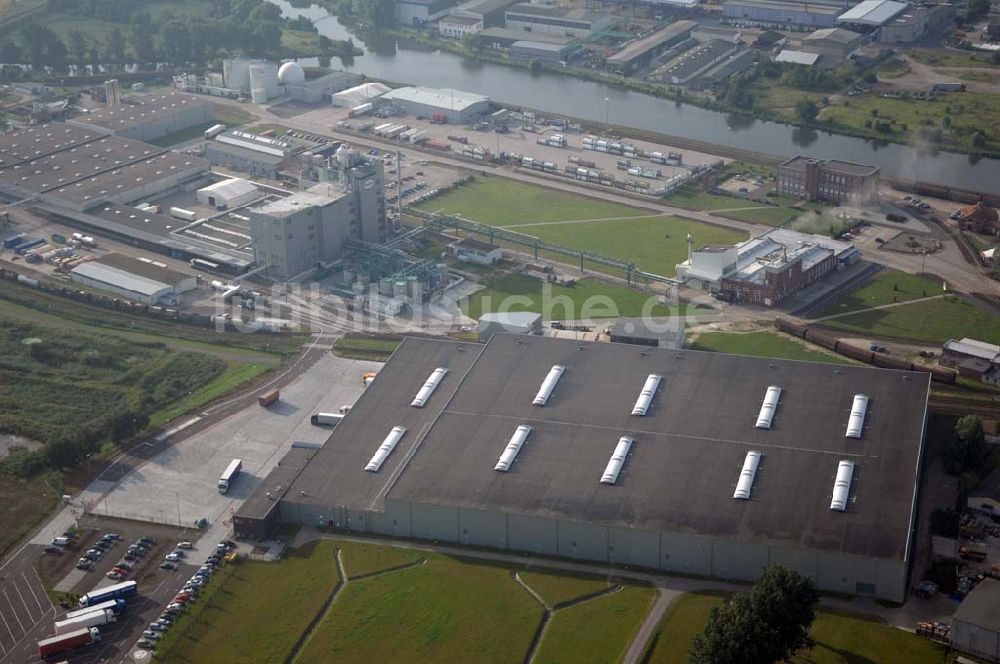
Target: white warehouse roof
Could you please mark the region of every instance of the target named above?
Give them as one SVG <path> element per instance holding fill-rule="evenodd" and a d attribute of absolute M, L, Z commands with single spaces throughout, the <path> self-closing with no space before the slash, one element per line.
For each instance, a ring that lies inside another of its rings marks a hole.
<path fill-rule="evenodd" d="M 259 193 L 258 188 L 251 182 L 247 180 L 239 178 L 232 178 L 217 182 L 199 189 L 197 193 L 201 193 L 214 194 L 230 200 L 239 198 L 247 195 Z"/>
<path fill-rule="evenodd" d="M 172 291 L 173 286 L 129 272 L 125 270 L 96 262 L 86 262 L 72 269 L 72 273 L 92 280 L 97 281 L 153 299 L 161 295 Z"/>
<path fill-rule="evenodd" d="M 343 106 L 356 106 L 380 97 L 392 89 L 382 83 L 374 82 L 372 83 L 364 83 L 344 90 L 333 95 L 333 97 L 338 105 Z"/>
<path fill-rule="evenodd" d="M 821 54 L 809 53 L 801 51 L 785 49 L 780 52 L 775 59 L 775 62 L 784 63 L 790 63 L 802 65 L 811 66 L 815 64 L 819 58 Z"/>
<path fill-rule="evenodd" d="M 488 102 L 489 98 L 485 96 L 448 88 L 437 89 L 424 87 L 405 87 L 392 90 L 383 95 L 383 99 L 414 103 L 457 111 L 464 110 L 475 105 Z"/>
<path fill-rule="evenodd" d="M 907 4 L 893 0 L 865 0 L 839 16 L 837 20 L 840 23 L 851 23 L 878 26 L 885 24 L 907 8 Z"/>

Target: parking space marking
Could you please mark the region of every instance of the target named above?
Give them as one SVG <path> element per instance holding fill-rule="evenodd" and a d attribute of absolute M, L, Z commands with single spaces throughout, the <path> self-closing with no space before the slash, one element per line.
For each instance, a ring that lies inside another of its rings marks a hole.
<path fill-rule="evenodd" d="M 4 589 L 3 594 L 7 601 L 7 605 L 13 610 L 14 616 L 20 626 L 21 632 L 22 634 L 27 631 L 24 626 L 20 619 L 19 613 L 16 609 L 8 594 L 6 589 Z M 13 638 L 13 632 L 12 635 Z"/>
<path fill-rule="evenodd" d="M 24 640 L 30 636 L 30 633 L 25 633 L 21 638 L 16 641 L 10 650 L 12 651 L 20 645 Z M 42 619 L 46 619 L 54 610 L 54 609 L 47 612 L 42 617 Z M 0 658 L 1 663 L 10 653 L 9 651 L 7 656 L 6 654 L 3 658 Z M 38 659 L 36 654 L 32 659 Z M 33 649 L 28 648 L 29 652 Z"/>
<path fill-rule="evenodd" d="M 28 586 L 29 590 L 38 605 L 40 610 L 45 611 L 45 608 L 40 601 L 34 591 L 33 585 L 29 581 Z M 40 579 L 37 574 L 37 571 L 32 568 L 32 571 L 39 585 L 43 585 Z M 51 609 L 52 607 L 51 603 L 47 601 L 46 603 Z M 24 575 L 23 571 L 21 575 Z"/>
<path fill-rule="evenodd" d="M 0 614 L 0 622 L 2 622 L 6 628 L 14 645 L 17 643 L 17 639 L 14 635 L 6 619 Z"/>
<path fill-rule="evenodd" d="M 33 614 L 20 589 L 18 584 L 16 582 L 12 584 L 20 599 L 24 607 L 26 616 L 27 618 L 31 618 Z M 35 622 L 37 623 L 37 618 Z"/>

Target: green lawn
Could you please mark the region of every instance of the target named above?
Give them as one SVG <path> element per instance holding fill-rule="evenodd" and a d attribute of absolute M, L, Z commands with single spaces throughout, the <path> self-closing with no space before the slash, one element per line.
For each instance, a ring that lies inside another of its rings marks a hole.
<path fill-rule="evenodd" d="M 717 215 L 737 220 L 771 226 L 780 226 L 804 213 L 797 210 L 773 206 L 754 207 L 755 203 L 747 201 L 747 207 L 752 209 L 737 210 L 718 212 Z"/>
<path fill-rule="evenodd" d="M 922 63 L 934 66 L 959 67 L 989 67 L 992 63 L 991 54 L 960 51 L 915 49 L 910 52 L 909 56 Z"/>
<path fill-rule="evenodd" d="M 621 661 L 656 597 L 656 590 L 651 587 L 629 585 L 619 591 L 555 612 L 542 640 L 534 661 L 539 664 L 575 664 L 615 662 Z"/>
<path fill-rule="evenodd" d="M 664 304 L 656 303 L 653 295 L 611 285 L 591 279 L 581 279 L 572 287 L 544 283 L 536 279 L 518 274 L 511 274 L 485 282 L 487 288 L 473 294 L 462 303 L 463 313 L 477 320 L 482 314 L 500 311 L 541 313 L 545 320 L 571 320 L 605 318 L 642 315 L 644 307 L 648 306 L 650 315 L 664 316 L 673 313 Z"/>
<path fill-rule="evenodd" d="M 815 314 L 815 318 L 841 314 L 896 302 L 903 302 L 944 293 L 940 282 L 896 270 L 888 270 L 879 274 L 868 283 L 856 290 L 837 299 Z"/>
<path fill-rule="evenodd" d="M 495 226 L 508 226 L 526 223 L 590 219 L 604 219 L 655 214 L 651 211 L 629 206 L 606 202 L 578 195 L 498 177 L 478 177 L 473 181 L 419 205 L 422 210 L 452 214 L 457 213 L 464 218 Z M 522 231 L 535 234 L 527 229 Z"/>
<path fill-rule="evenodd" d="M 242 562 L 233 567 L 230 577 L 213 581 L 193 610 L 185 613 L 166 637 L 173 640 L 173 648 L 164 658 L 164 648 L 159 649 L 159 656 L 168 662 L 211 662 L 215 664 L 251 662 L 282 662 L 332 592 L 339 578 L 334 554 L 335 542 L 327 541 L 312 544 L 298 550 L 288 550 L 280 563 Z M 221 584 L 213 594 L 213 584 Z"/>
<path fill-rule="evenodd" d="M 411 549 L 392 546 L 375 546 L 370 544 L 347 541 L 338 541 L 337 545 L 341 552 L 341 559 L 346 575 L 350 579 L 367 574 L 396 567 L 417 561 L 422 557 L 421 552 Z"/>
<path fill-rule="evenodd" d="M 225 370 L 211 381 L 195 391 L 153 414 L 150 418 L 150 427 L 158 427 L 174 418 L 199 408 L 227 394 L 234 392 L 239 388 L 248 384 L 273 368 L 265 364 L 232 362 L 227 362 Z"/>
<path fill-rule="evenodd" d="M 682 188 L 664 199 L 666 203 L 696 210 L 716 212 L 721 216 L 736 220 L 775 226 L 780 225 L 802 213 L 785 207 L 769 206 L 758 202 L 737 197 L 709 193 L 691 186 Z M 751 208 L 749 209 L 733 209 L 735 208 Z"/>
<path fill-rule="evenodd" d="M 378 361 L 386 361 L 390 355 L 394 352 L 401 342 L 402 337 L 373 337 L 357 334 L 347 334 L 336 341 L 333 346 L 333 351 L 336 355 L 347 358 Z"/>
<path fill-rule="evenodd" d="M 538 572 L 521 572 L 519 575 L 522 581 L 536 592 L 551 606 L 555 605 L 607 588 L 609 584 L 606 578 L 579 575 L 575 576 Z"/>
<path fill-rule="evenodd" d="M 437 554 L 427 554 L 427 564 L 348 584 L 309 640 L 297 661 L 301 663 L 390 662 L 397 664 L 432 662 L 522 662 L 542 615 L 542 607 L 512 579 L 508 569 Z"/>
<path fill-rule="evenodd" d="M 816 644 L 811 650 L 793 659 L 791 664 L 848 664 L 902 662 L 909 664 L 944 664 L 947 656 L 943 647 L 926 639 L 881 623 L 819 610 L 810 635 Z M 686 664 L 691 643 L 708 619 L 710 609 L 721 604 L 724 598 L 719 594 L 691 593 L 681 597 L 672 604 L 655 636 L 654 641 L 644 660 L 644 664 Z"/>
<path fill-rule="evenodd" d="M 698 335 L 694 342 L 690 345 L 690 349 L 753 356 L 768 357 L 818 362 L 824 363 L 855 364 L 852 360 L 820 350 L 815 350 L 801 342 L 788 336 L 773 332 L 728 333 L 724 332 L 706 332 Z"/>
<path fill-rule="evenodd" d="M 939 344 L 952 337 L 970 337 L 989 342 L 1000 342 L 1000 317 L 991 314 L 957 296 L 951 295 L 938 299 L 912 303 L 880 310 L 867 311 L 823 321 L 824 325 L 859 334 L 866 334 Z"/>

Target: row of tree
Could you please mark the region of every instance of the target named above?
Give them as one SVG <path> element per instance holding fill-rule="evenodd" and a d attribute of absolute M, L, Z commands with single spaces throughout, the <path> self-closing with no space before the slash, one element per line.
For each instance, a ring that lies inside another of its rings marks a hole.
<path fill-rule="evenodd" d="M 95 37 L 78 29 L 69 29 L 64 40 L 43 22 L 24 23 L 10 38 L 0 39 L 0 61 L 7 63 L 26 63 L 35 67 L 107 63 L 113 64 L 165 62 L 175 64 L 202 63 L 224 54 L 241 53 L 256 57 L 280 57 L 283 26 L 316 33 L 316 27 L 304 16 L 284 22 L 278 7 L 262 0 L 213 0 L 207 14 L 176 14 L 168 10 L 160 13 L 156 22 L 143 4 L 117 0 L 86 0 L 82 4 L 72 0 L 49 0 L 52 10 L 78 14 L 93 9 L 101 19 L 114 26 L 100 37 Z M 340 54 L 332 41 L 326 39 L 326 53 Z"/>

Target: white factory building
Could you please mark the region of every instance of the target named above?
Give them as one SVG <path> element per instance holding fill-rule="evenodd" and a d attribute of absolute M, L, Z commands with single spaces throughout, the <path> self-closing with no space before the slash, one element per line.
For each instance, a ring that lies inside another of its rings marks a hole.
<path fill-rule="evenodd" d="M 197 200 L 201 203 L 221 209 L 225 209 L 245 205 L 262 197 L 260 190 L 250 181 L 239 178 L 231 178 L 211 184 L 196 191 Z"/>
<path fill-rule="evenodd" d="M 487 96 L 446 88 L 439 89 L 423 87 L 403 87 L 385 93 L 382 97 L 383 102 L 389 102 L 410 115 L 431 118 L 441 115 L 449 123 L 462 124 L 488 112 L 490 100 Z"/>
<path fill-rule="evenodd" d="M 84 285 L 114 293 L 130 300 L 149 305 L 175 303 L 178 296 L 197 287 L 197 276 L 171 269 L 164 263 L 149 259 L 136 258 L 122 254 L 107 254 L 96 260 L 80 264 L 71 271 L 70 276 L 73 281 Z"/>
<path fill-rule="evenodd" d="M 392 89 L 384 84 L 376 82 L 368 82 L 341 91 L 336 93 L 331 96 L 331 101 L 334 106 L 348 108 L 353 108 L 365 103 L 373 102 Z"/>
<path fill-rule="evenodd" d="M 359 83 L 361 79 L 359 75 L 347 72 L 334 72 L 317 78 L 307 79 L 303 67 L 295 62 L 286 62 L 280 65 L 272 61 L 251 59 L 244 57 L 234 57 L 223 60 L 223 81 L 226 89 L 249 94 L 253 102 L 260 104 L 279 98 L 287 97 L 295 101 L 313 104 L 320 102 L 334 94 Z"/>

